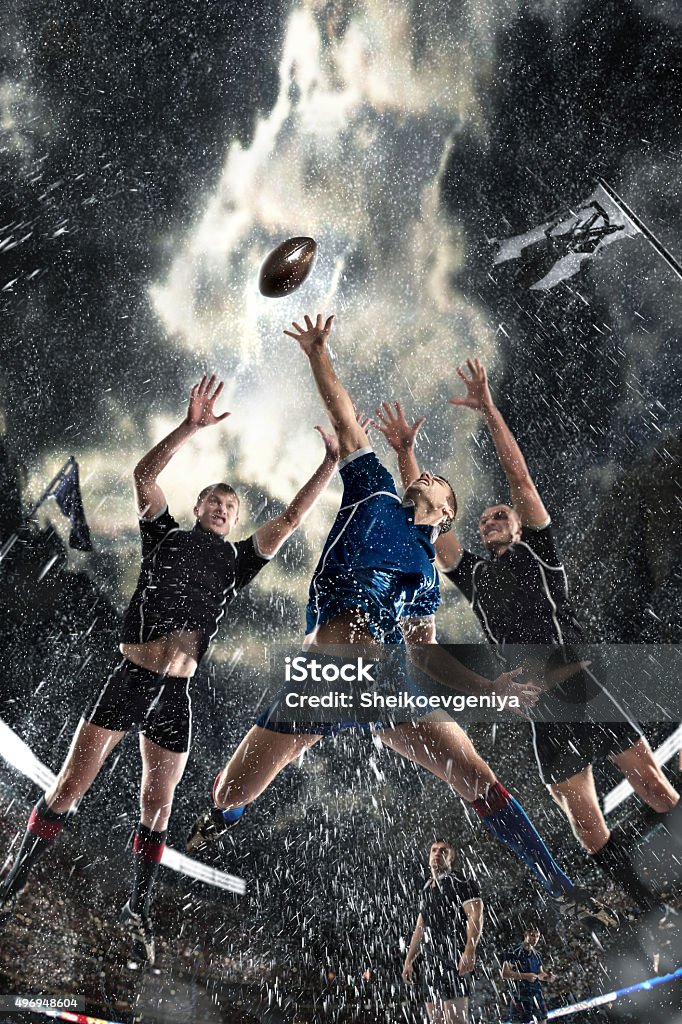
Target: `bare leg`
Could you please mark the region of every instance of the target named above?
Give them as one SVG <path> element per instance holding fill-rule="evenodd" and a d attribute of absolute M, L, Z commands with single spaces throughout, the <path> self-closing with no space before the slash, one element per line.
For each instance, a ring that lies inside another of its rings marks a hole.
<path fill-rule="evenodd" d="M 419 764 L 447 784 L 466 801 L 471 802 L 484 795 L 496 779 L 494 772 L 477 752 L 464 730 L 455 722 L 432 721 L 426 718 L 417 722 L 406 723 L 391 729 L 383 730 L 379 735 L 385 744 L 406 758 Z"/>
<path fill-rule="evenodd" d="M 55 782 L 45 794 L 45 800 L 50 809 L 56 813 L 64 813 L 88 791 L 108 756 L 125 735 L 123 731 L 108 730 L 81 720 L 75 734 L 69 751 Z"/>
<path fill-rule="evenodd" d="M 603 815 L 596 790 L 591 766 L 589 766 L 567 780 L 547 786 L 552 797 L 565 814 L 577 839 L 588 853 L 593 854 L 605 846 L 610 836 L 610 832 Z"/>
<path fill-rule="evenodd" d="M 644 737 L 627 750 L 611 758 L 619 767 L 637 795 L 655 811 L 662 814 L 670 811 L 679 803 L 679 795 L 668 781 L 656 762 L 648 741 Z"/>
<path fill-rule="evenodd" d="M 431 1024 L 467 1024 L 469 1017 L 468 1007 L 469 1003 L 468 997 L 462 997 L 433 1003 L 427 1002 L 425 1005 Z"/>
<path fill-rule="evenodd" d="M 242 807 L 256 799 L 272 782 L 281 771 L 304 751 L 323 738 L 319 735 L 281 733 L 265 729 L 259 726 L 253 726 L 246 735 L 216 781 L 213 795 L 216 806 L 224 810 Z"/>
<path fill-rule="evenodd" d="M 152 831 L 161 832 L 167 830 L 175 790 L 183 775 L 189 752 L 178 753 L 167 750 L 140 734 L 140 748 L 143 769 L 140 798 L 141 820 L 142 824 Z"/>

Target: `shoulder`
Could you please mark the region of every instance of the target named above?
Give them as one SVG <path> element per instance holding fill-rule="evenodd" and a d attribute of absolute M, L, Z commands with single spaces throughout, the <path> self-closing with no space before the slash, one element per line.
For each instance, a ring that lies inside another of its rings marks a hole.
<path fill-rule="evenodd" d="M 562 564 L 556 544 L 550 519 L 545 525 L 537 528 L 527 526 L 523 527 L 520 541 L 512 547 L 518 552 L 523 551 L 530 554 L 535 560 L 545 564 L 548 568 L 560 568 Z"/>
<path fill-rule="evenodd" d="M 149 518 L 143 517 L 139 517 L 139 527 L 143 540 L 150 541 L 159 541 L 173 531 L 180 531 L 179 525 L 166 506 L 156 516 Z"/>
<path fill-rule="evenodd" d="M 344 502 L 348 504 L 384 492 L 388 492 L 388 497 L 394 500 L 398 497 L 393 476 L 382 464 L 371 447 L 367 446 L 356 450 L 339 462 L 339 472 L 344 485 Z"/>

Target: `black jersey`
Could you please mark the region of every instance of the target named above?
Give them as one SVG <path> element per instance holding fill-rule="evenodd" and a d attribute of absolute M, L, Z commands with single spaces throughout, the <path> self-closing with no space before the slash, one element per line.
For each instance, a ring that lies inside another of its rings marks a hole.
<path fill-rule="evenodd" d="M 562 645 L 580 641 L 580 628 L 575 618 L 569 597 L 566 573 L 556 548 L 550 524 L 540 529 L 523 526 L 520 541 L 512 545 L 502 554 L 482 557 L 465 550 L 459 563 L 445 574 L 464 594 L 478 618 L 489 641 L 498 644 L 545 644 Z"/>
<path fill-rule="evenodd" d="M 179 630 L 198 631 L 200 635 L 198 661 L 202 658 L 216 633 L 227 606 L 241 589 L 251 581 L 269 560 L 257 552 L 253 537 L 234 543 L 203 529 L 198 523 L 190 530 L 181 529 L 167 508 L 153 520 L 141 519 L 142 563 L 138 584 L 124 616 L 121 639 L 125 643 L 144 643 L 161 638 Z"/>
<path fill-rule="evenodd" d="M 431 957 L 457 964 L 466 944 L 467 924 L 467 917 L 464 906 L 467 902 L 481 898 L 480 888 L 476 882 L 462 878 L 450 873 L 428 881 L 422 891 L 420 906 L 424 931 L 422 950 L 424 956 Z"/>

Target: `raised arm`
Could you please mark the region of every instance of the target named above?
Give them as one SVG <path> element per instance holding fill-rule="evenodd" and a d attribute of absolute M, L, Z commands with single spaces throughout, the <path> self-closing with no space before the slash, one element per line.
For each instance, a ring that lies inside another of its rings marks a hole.
<path fill-rule="evenodd" d="M 173 456 L 197 431 L 206 427 L 216 425 L 229 416 L 229 411 L 218 415 L 214 414 L 214 404 L 225 386 L 223 381 L 216 383 L 216 375 L 205 375 L 191 390 L 187 414 L 181 424 L 172 431 L 142 457 L 133 470 L 135 496 L 139 514 L 145 518 L 152 519 L 163 510 L 166 504 L 165 496 L 156 479 Z"/>
<path fill-rule="evenodd" d="M 314 325 L 309 316 L 305 316 L 305 329 L 295 322 L 292 324 L 294 331 L 283 332 L 297 341 L 309 360 L 314 379 L 329 416 L 340 445 L 340 455 L 342 459 L 353 452 L 368 445 L 368 439 L 366 433 L 358 423 L 352 401 L 337 376 L 328 354 L 327 343 L 333 321 L 332 315 L 323 323 L 322 316 L 318 314 Z"/>
<path fill-rule="evenodd" d="M 420 476 L 420 472 L 414 449 L 415 441 L 419 430 L 425 421 L 425 417 L 419 417 L 411 426 L 407 421 L 400 403 L 394 402 L 394 409 L 384 401 L 381 408 L 376 409 L 376 420 L 372 420 L 371 424 L 382 433 L 397 455 L 402 484 L 405 488 Z M 462 546 L 455 532 L 451 530 L 438 536 L 435 546 L 438 566 L 445 571 L 449 570 L 459 563 L 462 553 Z"/>
<path fill-rule="evenodd" d="M 476 357 L 473 362 L 467 358 L 467 364 L 471 377 L 467 377 L 461 368 L 457 366 L 457 372 L 466 386 L 466 396 L 449 399 L 451 404 L 473 409 L 483 416 L 494 443 L 500 463 L 510 487 L 512 504 L 524 525 L 532 527 L 540 527 L 547 524 L 549 516 L 534 484 L 522 453 L 516 440 L 493 401 L 489 387 L 485 368 Z"/>
<path fill-rule="evenodd" d="M 315 427 L 324 441 L 325 451 L 324 458 L 317 470 L 296 494 L 283 513 L 271 518 L 258 529 L 254 536 L 254 542 L 259 553 L 266 557 L 271 557 L 301 524 L 328 485 L 336 470 L 339 454 L 339 444 L 335 436 L 327 432 L 319 425 Z"/>
<path fill-rule="evenodd" d="M 474 970 L 476 959 L 476 949 L 482 933 L 483 923 L 483 901 L 479 899 L 473 899 L 464 903 L 463 907 L 467 920 L 466 944 L 458 962 L 458 972 L 460 976 L 470 973 Z"/>
<path fill-rule="evenodd" d="M 406 957 L 402 973 L 403 980 L 409 983 L 413 982 L 413 969 L 414 961 L 419 951 L 423 935 L 423 918 L 421 913 L 420 913 L 414 930 Z"/>

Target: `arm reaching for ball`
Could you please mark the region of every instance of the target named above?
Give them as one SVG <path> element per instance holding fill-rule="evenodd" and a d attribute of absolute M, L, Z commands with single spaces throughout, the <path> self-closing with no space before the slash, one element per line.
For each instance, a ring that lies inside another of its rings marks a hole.
<path fill-rule="evenodd" d="M 520 447 L 499 410 L 495 405 L 489 387 L 485 368 L 476 356 L 475 360 L 467 359 L 467 366 L 471 376 L 467 377 L 461 367 L 457 367 L 457 373 L 466 386 L 466 396 L 449 399 L 450 404 L 471 409 L 482 415 L 494 443 L 498 458 L 510 488 L 512 506 L 517 512 L 523 525 L 535 528 L 545 526 L 549 520 L 549 516 L 532 479 Z"/>
<path fill-rule="evenodd" d="M 181 424 L 172 431 L 140 459 L 133 472 L 135 497 L 139 515 L 147 519 L 152 519 L 159 515 L 167 504 L 165 496 L 157 481 L 157 477 L 181 447 L 199 430 L 220 423 L 230 415 L 228 411 L 215 415 L 214 406 L 224 387 L 224 381 L 219 381 L 216 385 L 217 376 L 205 374 L 200 382 L 191 389 L 187 413 Z"/>
<path fill-rule="evenodd" d="M 414 451 L 414 446 L 418 432 L 425 421 L 425 417 L 420 417 L 410 425 L 406 419 L 400 402 L 395 401 L 393 410 L 388 402 L 383 402 L 381 408 L 376 409 L 376 420 L 372 420 L 371 424 L 382 433 L 397 455 L 402 484 L 406 488 L 419 477 L 420 471 Z M 451 529 L 446 533 L 441 533 L 435 545 L 438 567 L 444 570 L 449 570 L 459 563 L 463 549 L 459 539 Z"/>
<path fill-rule="evenodd" d="M 328 354 L 327 343 L 334 317 L 330 315 L 323 325 L 322 315 L 318 314 L 314 325 L 309 315 L 305 316 L 305 329 L 295 322 L 292 324 L 294 331 L 285 330 L 284 333 L 298 342 L 299 346 L 308 358 L 316 385 L 326 408 L 339 442 L 341 459 L 369 444 L 367 435 L 358 422 L 352 401 L 337 376 Z"/>

